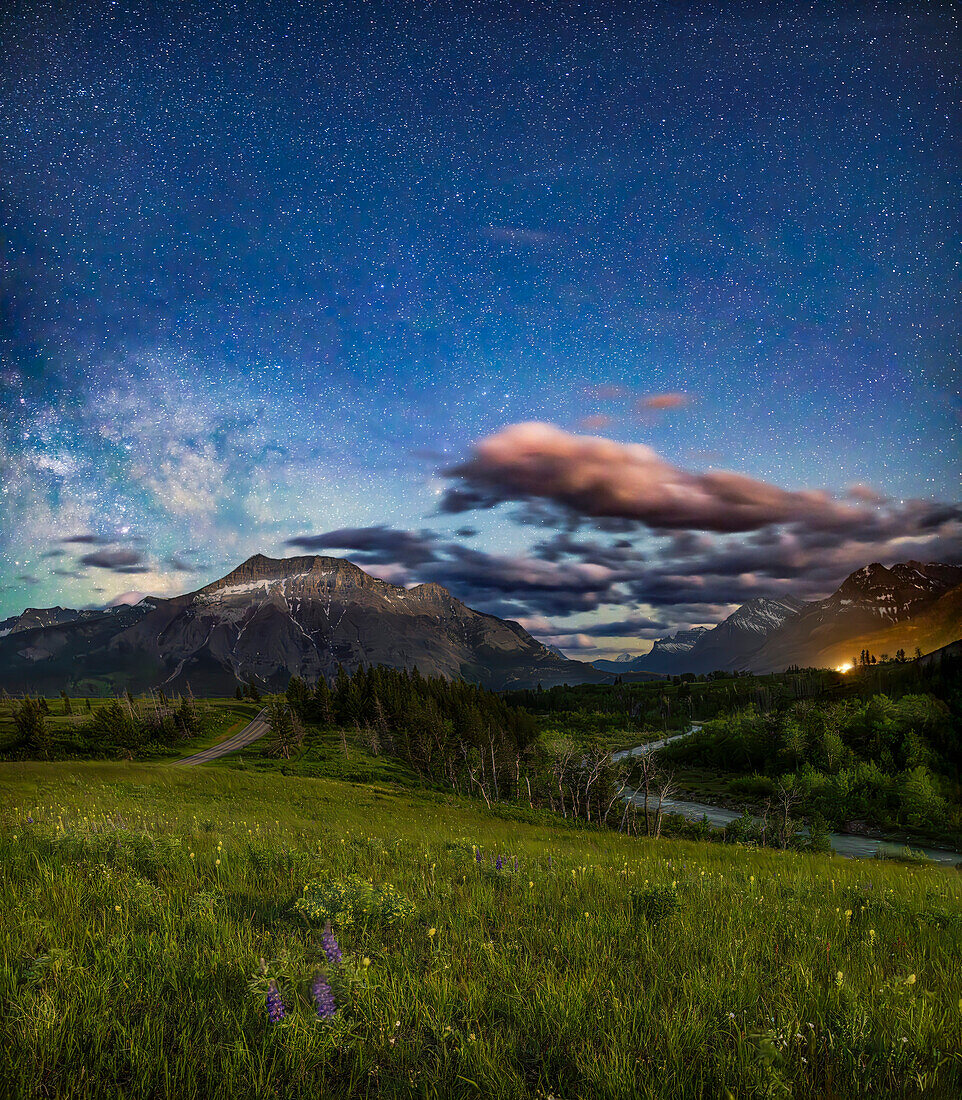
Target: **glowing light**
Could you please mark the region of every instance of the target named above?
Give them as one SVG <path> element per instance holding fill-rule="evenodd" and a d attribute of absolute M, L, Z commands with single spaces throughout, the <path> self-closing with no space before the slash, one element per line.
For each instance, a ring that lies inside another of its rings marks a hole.
<path fill-rule="evenodd" d="M 853 665 L 849 663 L 836 666 L 836 670 L 840 673 L 846 673 L 852 670 Z"/>

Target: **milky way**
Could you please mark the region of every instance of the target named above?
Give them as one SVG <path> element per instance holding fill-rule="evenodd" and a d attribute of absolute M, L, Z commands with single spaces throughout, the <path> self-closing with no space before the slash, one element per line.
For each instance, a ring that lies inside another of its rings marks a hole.
<path fill-rule="evenodd" d="M 961 560 L 958 467 L 960 60 L 958 17 L 952 4 L 819 4 L 151 3 L 12 4 L 0 40 L 2 501 L 0 616 L 30 605 L 92 605 L 195 588 L 256 551 L 282 556 L 308 549 L 345 555 L 392 581 L 438 580 L 474 606 L 517 619 L 574 652 L 634 648 L 674 626 L 713 622 L 751 595 L 821 596 L 867 560 Z M 514 452 L 492 474 L 489 444 L 527 430 L 565 452 L 551 492 L 519 471 Z M 782 509 L 725 527 L 718 493 L 747 478 Z M 583 455 L 611 454 L 600 501 L 585 502 Z M 621 468 L 626 444 L 654 457 Z"/>

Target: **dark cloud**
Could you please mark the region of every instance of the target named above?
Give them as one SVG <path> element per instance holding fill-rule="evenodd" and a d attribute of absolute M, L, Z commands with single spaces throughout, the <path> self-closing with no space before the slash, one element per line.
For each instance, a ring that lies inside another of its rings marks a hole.
<path fill-rule="evenodd" d="M 105 549 L 85 555 L 80 559 L 80 564 L 121 573 L 138 573 L 147 571 L 147 566 L 143 563 L 141 554 L 136 551 L 124 549 Z"/>
<path fill-rule="evenodd" d="M 657 619 L 640 616 L 584 627 L 585 632 L 596 638 L 631 637 L 639 637 L 650 639 L 661 636 L 669 630 L 671 622 L 667 619 Z"/>
<path fill-rule="evenodd" d="M 20 583 L 29 586 L 34 586 L 41 583 L 39 578 L 30 574 L 21 574 L 16 577 L 16 580 Z"/>
<path fill-rule="evenodd" d="M 730 471 L 689 472 L 673 466 L 643 444 L 625 444 L 599 437 L 573 435 L 546 423 L 524 423 L 512 425 L 478 443 L 470 460 L 445 472 L 455 483 L 442 498 L 441 511 L 456 513 L 510 501 L 543 501 L 582 517 L 634 520 L 661 531 L 693 529 L 720 532 L 745 532 L 775 523 L 803 523 L 811 527 L 837 530 L 852 526 L 867 518 L 862 508 L 834 501 L 825 492 L 791 491 Z"/>
<path fill-rule="evenodd" d="M 475 528 L 466 526 L 458 528 L 455 534 L 461 538 L 470 538 L 474 537 L 478 534 L 478 530 Z"/>
<path fill-rule="evenodd" d="M 164 563 L 167 567 L 177 572 L 192 573 L 200 572 L 201 566 L 189 560 L 190 551 L 186 551 L 178 554 L 171 555 Z"/>
<path fill-rule="evenodd" d="M 88 533 L 79 533 L 61 539 L 60 542 L 66 544 L 89 545 L 108 545 L 112 540 L 96 534 Z"/>
<path fill-rule="evenodd" d="M 435 560 L 437 536 L 429 531 L 414 532 L 378 525 L 365 528 L 343 528 L 316 535 L 302 536 L 286 539 L 286 545 L 311 552 L 332 549 L 360 552 L 356 555 L 357 564 L 400 564 L 411 568 Z"/>

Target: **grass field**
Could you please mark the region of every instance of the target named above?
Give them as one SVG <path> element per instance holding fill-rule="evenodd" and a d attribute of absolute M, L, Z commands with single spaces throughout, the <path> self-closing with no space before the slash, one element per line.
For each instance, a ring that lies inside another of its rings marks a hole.
<path fill-rule="evenodd" d="M 179 770 L 158 764 L 72 763 L 0 764 L 0 995 L 3 1001 L 0 1079 L 8 1096 L 242 1097 L 283 1096 L 553 1097 L 958 1096 L 962 1084 L 962 879 L 952 871 L 625 837 L 566 827 L 438 794 L 219 767 Z M 325 960 L 320 924 L 310 925 L 294 907 L 308 882 L 360 891 L 369 913 L 341 909 L 333 927 L 349 961 L 327 968 L 340 1005 L 333 1020 L 318 1020 L 310 1001 L 310 983 Z M 411 906 L 380 907 L 352 879 L 394 887 Z M 269 1022 L 263 990 L 273 976 L 287 1010 L 283 1022 Z M 256 993 L 247 988 L 264 958 L 269 969 Z"/>

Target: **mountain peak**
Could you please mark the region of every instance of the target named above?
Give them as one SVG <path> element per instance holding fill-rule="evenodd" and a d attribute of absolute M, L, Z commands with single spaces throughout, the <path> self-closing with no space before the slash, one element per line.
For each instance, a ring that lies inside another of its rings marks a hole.
<path fill-rule="evenodd" d="M 346 559 L 314 555 L 306 555 L 283 558 L 272 558 L 262 554 L 255 554 L 224 576 L 199 589 L 201 594 L 211 594 L 222 590 L 256 586 L 261 582 L 283 581 L 297 579 L 307 582 L 326 580 L 341 584 L 348 583 L 364 586 L 374 586 L 383 584 Z"/>

